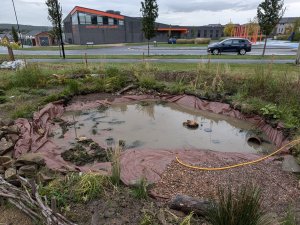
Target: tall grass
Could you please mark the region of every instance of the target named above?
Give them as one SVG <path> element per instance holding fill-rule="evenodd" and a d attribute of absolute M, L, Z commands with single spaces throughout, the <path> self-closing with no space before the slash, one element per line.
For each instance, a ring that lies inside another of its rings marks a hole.
<path fill-rule="evenodd" d="M 112 165 L 111 176 L 111 180 L 114 185 L 119 185 L 121 182 L 121 160 L 120 162 L 121 154 L 121 147 L 118 145 L 116 145 L 112 151 L 110 157 Z"/>
<path fill-rule="evenodd" d="M 276 224 L 274 220 L 266 214 L 262 209 L 261 205 L 262 201 L 261 194 L 260 190 L 256 187 L 250 185 L 239 188 L 235 193 L 230 189 L 226 190 L 220 189 L 218 193 L 218 202 L 213 204 L 211 208 L 208 210 L 206 219 L 213 225 L 272 225 Z"/>
<path fill-rule="evenodd" d="M 146 179 L 147 178 L 143 178 L 139 180 L 135 185 L 131 191 L 133 196 L 138 199 L 147 199 L 148 197 L 148 187 L 149 185 Z"/>
<path fill-rule="evenodd" d="M 19 87 L 38 88 L 45 87 L 49 78 L 45 72 L 38 65 L 32 64 L 28 65 L 22 69 L 17 71 L 16 72 L 11 81 L 10 87 Z"/>

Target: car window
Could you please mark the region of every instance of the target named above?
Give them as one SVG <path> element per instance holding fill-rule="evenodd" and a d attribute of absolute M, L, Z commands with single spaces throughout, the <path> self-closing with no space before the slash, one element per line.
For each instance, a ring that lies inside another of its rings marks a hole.
<path fill-rule="evenodd" d="M 239 45 L 240 44 L 240 40 L 233 40 L 232 44 L 233 43 L 235 45 Z"/>
<path fill-rule="evenodd" d="M 221 44 L 228 45 L 232 44 L 232 40 L 228 40 L 226 41 L 225 41 Z"/>
<path fill-rule="evenodd" d="M 239 40 L 240 43 L 245 44 L 246 42 L 246 40 Z"/>

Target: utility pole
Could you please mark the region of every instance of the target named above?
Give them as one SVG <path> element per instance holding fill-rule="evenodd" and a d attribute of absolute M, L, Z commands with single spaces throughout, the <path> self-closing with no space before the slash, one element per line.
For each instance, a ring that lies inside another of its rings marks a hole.
<path fill-rule="evenodd" d="M 65 52 L 63 39 L 62 32 L 61 19 L 62 19 L 61 17 L 60 10 L 58 6 L 58 0 L 56 0 L 55 3 L 56 3 L 56 7 L 57 13 L 59 20 L 59 25 L 58 23 L 59 29 L 60 41 L 62 49 L 62 53 L 64 60 L 65 58 Z"/>
<path fill-rule="evenodd" d="M 12 0 L 14 11 L 16 19 L 18 32 L 21 40 L 22 49 L 23 48 L 23 44 L 22 35 L 21 36 L 19 25 L 16 11 L 15 7 L 14 0 Z"/>

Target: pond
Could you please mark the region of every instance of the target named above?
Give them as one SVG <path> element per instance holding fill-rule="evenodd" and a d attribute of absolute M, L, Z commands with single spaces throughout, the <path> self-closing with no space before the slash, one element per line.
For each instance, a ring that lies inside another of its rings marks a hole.
<path fill-rule="evenodd" d="M 64 132 L 62 128 L 56 130 L 52 138 L 62 149 L 67 149 L 76 143 L 75 137 L 84 137 L 89 138 L 101 145 L 106 147 L 113 146 L 117 143 L 123 145 L 128 149 L 132 148 L 139 149 L 206 149 L 224 152 L 242 152 L 246 153 L 269 152 L 276 148 L 270 142 L 265 135 L 256 130 L 253 124 L 240 120 L 221 115 L 185 108 L 174 103 L 167 103 L 146 101 L 144 102 L 129 104 L 117 104 L 105 109 L 101 108 L 84 111 L 78 111 L 66 112 L 62 118 L 65 121 L 77 121 L 69 127 Z M 247 142 L 249 137 L 258 133 L 262 137 L 263 141 L 261 145 Z M 199 127 L 196 129 L 189 129 L 182 124 L 188 120 L 198 121 Z"/>

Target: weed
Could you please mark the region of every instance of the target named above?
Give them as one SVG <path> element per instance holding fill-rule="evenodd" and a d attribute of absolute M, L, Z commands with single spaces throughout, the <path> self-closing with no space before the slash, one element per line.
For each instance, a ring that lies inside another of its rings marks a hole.
<path fill-rule="evenodd" d="M 69 80 L 67 83 L 67 89 L 66 89 L 69 93 L 74 94 L 78 94 L 80 91 L 80 86 L 78 81 L 74 80 Z"/>
<path fill-rule="evenodd" d="M 296 225 L 296 220 L 295 215 L 291 208 L 290 208 L 287 213 L 282 222 L 281 225 Z"/>
<path fill-rule="evenodd" d="M 260 109 L 260 110 L 264 116 L 270 119 L 274 119 L 276 120 L 281 118 L 282 113 L 278 108 L 276 104 L 267 104 L 267 105 Z"/>
<path fill-rule="evenodd" d="M 0 104 L 3 104 L 7 102 L 8 100 L 6 96 L 0 96 Z"/>
<path fill-rule="evenodd" d="M 271 218 L 265 214 L 261 207 L 261 197 L 260 190 L 253 186 L 244 186 L 237 190 L 238 191 L 234 194 L 230 188 L 226 191 L 220 189 L 218 195 L 218 203 L 214 203 L 207 213 L 207 220 L 213 225 L 237 225 L 241 224 L 246 225 L 270 225 L 274 224 L 273 218 Z"/>
<path fill-rule="evenodd" d="M 117 145 L 112 151 L 110 156 L 112 164 L 112 171 L 111 180 L 114 185 L 119 185 L 121 181 L 121 164 L 120 160 L 121 154 L 121 147 Z"/>
<path fill-rule="evenodd" d="M 167 87 L 167 90 L 172 94 L 183 94 L 188 88 L 188 87 L 185 83 L 180 80 L 180 81 L 173 83 Z"/>
<path fill-rule="evenodd" d="M 27 104 L 22 104 L 17 106 L 17 108 L 13 111 L 15 112 L 12 112 L 11 116 L 13 119 L 22 118 L 28 118 L 32 117 L 33 113 L 36 109 L 37 107 L 33 104 L 25 103 Z"/>
<path fill-rule="evenodd" d="M 139 224 L 142 225 L 149 225 L 153 224 L 152 220 L 153 220 L 151 215 L 147 214 L 149 213 L 144 213 L 142 218 Z"/>
<path fill-rule="evenodd" d="M 105 71 L 105 75 L 108 77 L 114 77 L 119 75 L 120 74 L 120 70 L 118 68 L 110 66 L 111 67 L 106 68 Z"/>
<path fill-rule="evenodd" d="M 147 178 L 143 178 L 139 180 L 136 184 L 131 191 L 133 196 L 138 199 L 147 199 L 148 197 L 148 190 L 147 190 L 149 185 L 146 179 Z"/>
<path fill-rule="evenodd" d="M 193 216 L 194 213 L 192 212 L 187 216 L 186 216 L 180 224 L 181 225 L 191 225 L 191 220 Z"/>
<path fill-rule="evenodd" d="M 16 72 L 12 79 L 10 86 L 13 87 L 19 87 L 36 88 L 45 87 L 47 84 L 48 79 L 47 75 L 39 66 L 30 64 L 22 69 L 17 71 Z"/>

